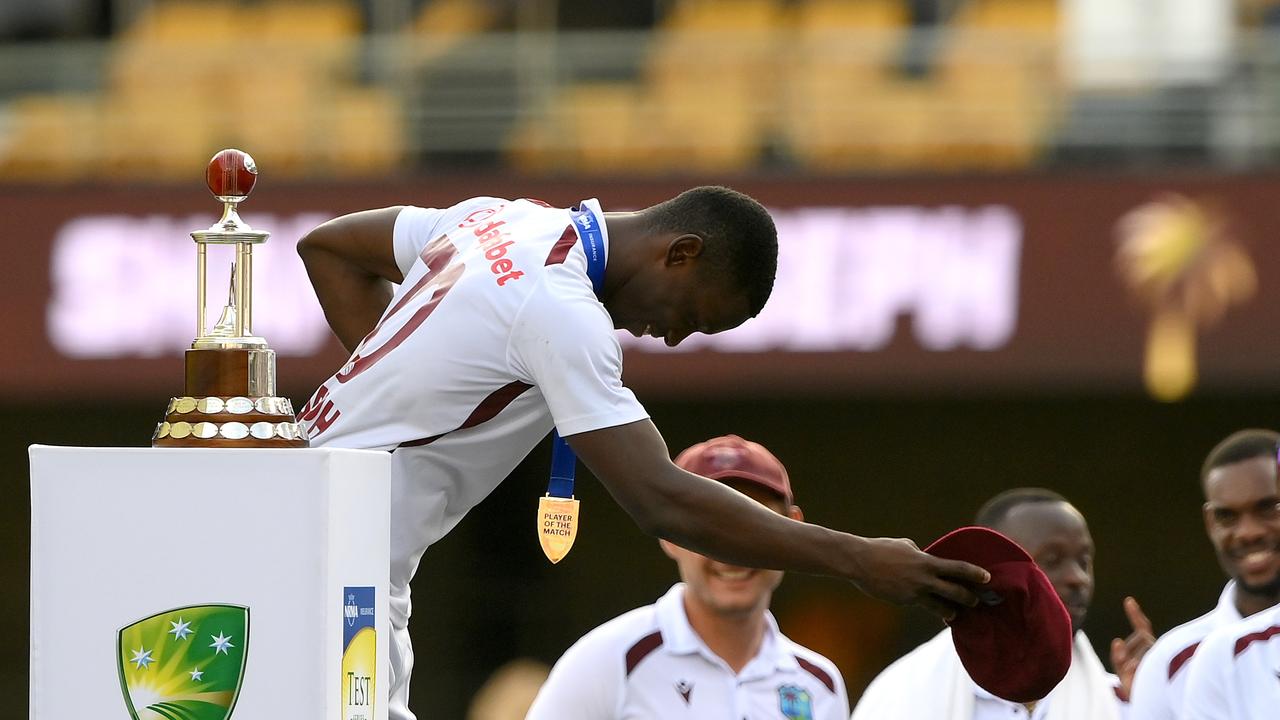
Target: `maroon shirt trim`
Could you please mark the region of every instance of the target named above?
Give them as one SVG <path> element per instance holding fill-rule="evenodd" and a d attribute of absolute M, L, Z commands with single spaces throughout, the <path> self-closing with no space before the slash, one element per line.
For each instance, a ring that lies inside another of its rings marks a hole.
<path fill-rule="evenodd" d="M 562 235 L 553 246 L 544 264 L 545 266 L 549 266 L 563 263 L 577 240 L 577 234 L 572 226 L 568 226 Z"/>
<path fill-rule="evenodd" d="M 795 656 L 795 658 L 802 669 L 808 672 L 821 682 L 833 693 L 836 691 L 835 684 L 833 677 L 823 669 L 817 665 L 799 656 Z"/>
<path fill-rule="evenodd" d="M 634 669 L 639 663 L 663 644 L 663 639 L 660 631 L 656 631 L 640 639 L 627 650 L 625 657 L 626 676 L 629 676 Z"/>
<path fill-rule="evenodd" d="M 1172 657 L 1168 667 L 1168 679 L 1172 680 L 1177 673 L 1193 656 L 1198 648 L 1199 641 L 1182 650 Z"/>
<path fill-rule="evenodd" d="M 1266 629 L 1246 635 L 1237 640 L 1234 649 L 1234 655 L 1238 656 L 1252 644 L 1256 642 L 1264 642 L 1280 634 L 1280 625 L 1274 625 Z"/>
<path fill-rule="evenodd" d="M 520 395 L 533 386 L 521 381 L 514 381 L 494 391 L 483 400 L 479 404 L 462 424 L 456 430 L 466 429 L 480 424 L 493 418 L 509 405 Z M 431 443 L 447 434 L 447 432 L 424 438 L 402 443 L 397 447 L 414 447 L 426 445 Z"/>

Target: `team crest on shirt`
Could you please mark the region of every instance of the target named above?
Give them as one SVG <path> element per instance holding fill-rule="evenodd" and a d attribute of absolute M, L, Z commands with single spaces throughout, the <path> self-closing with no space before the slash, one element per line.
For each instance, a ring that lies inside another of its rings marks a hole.
<path fill-rule="evenodd" d="M 780 709 L 784 717 L 790 720 L 813 720 L 813 714 L 811 697 L 807 690 L 795 685 L 782 685 L 778 689 Z"/>

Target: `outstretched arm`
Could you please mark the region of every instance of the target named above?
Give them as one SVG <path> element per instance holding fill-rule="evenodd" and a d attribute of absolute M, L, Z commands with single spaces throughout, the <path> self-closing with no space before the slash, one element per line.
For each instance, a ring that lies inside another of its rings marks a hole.
<path fill-rule="evenodd" d="M 298 243 L 298 250 L 329 325 L 349 352 L 374 328 L 392 298 L 392 284 L 404 280 L 395 260 L 393 238 L 395 220 L 402 208 L 397 206 L 348 214 L 326 222 L 308 233 Z"/>
<path fill-rule="evenodd" d="M 741 566 L 786 570 L 839 577 L 852 581 L 866 593 L 898 604 L 918 604 L 949 621 L 961 607 L 973 607 L 978 599 L 970 588 L 990 579 L 986 570 L 967 563 L 936 558 L 919 551 L 911 540 L 861 537 L 785 518 L 721 484 L 681 470 L 670 461 L 665 443 L 651 421 L 645 420 L 566 437 L 572 448 L 645 532 L 714 558 Z"/>

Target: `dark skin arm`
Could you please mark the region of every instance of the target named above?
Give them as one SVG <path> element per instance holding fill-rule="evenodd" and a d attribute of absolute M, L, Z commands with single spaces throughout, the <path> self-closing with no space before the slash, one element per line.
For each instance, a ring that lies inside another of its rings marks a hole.
<path fill-rule="evenodd" d="M 975 606 L 977 598 L 969 587 L 988 581 L 987 571 L 967 563 L 937 558 L 920 552 L 912 541 L 903 539 L 865 538 L 785 518 L 719 483 L 681 470 L 669 460 L 666 444 L 649 419 L 624 425 L 566 437 L 572 448 L 644 531 L 694 551 L 739 566 L 786 570 L 837 577 L 851 581 L 866 593 L 899 604 L 918 604 L 944 619 L 951 619 L 959 608 Z"/>
<path fill-rule="evenodd" d="M 329 325 L 347 350 L 351 352 L 376 325 L 392 298 L 392 283 L 401 283 L 403 277 L 395 261 L 392 240 L 395 219 L 402 208 L 397 206 L 359 212 L 335 218 L 312 230 L 298 242 L 298 250 Z"/>
<path fill-rule="evenodd" d="M 870 595 L 899 604 L 917 604 L 947 620 L 960 608 L 975 606 L 978 599 L 969 587 L 986 582 L 989 574 L 975 565 L 936 558 L 919 551 L 911 540 L 861 537 L 785 518 L 721 484 L 681 470 L 670 461 L 667 447 L 653 424 L 647 420 L 567 437 L 568 443 L 644 531 L 700 553 L 741 566 L 788 570 L 848 579 Z M 403 280 L 394 258 L 392 235 L 399 206 L 344 215 L 317 227 L 300 240 L 298 249 L 329 324 L 350 352 L 376 324 L 389 303 L 393 284 Z"/>

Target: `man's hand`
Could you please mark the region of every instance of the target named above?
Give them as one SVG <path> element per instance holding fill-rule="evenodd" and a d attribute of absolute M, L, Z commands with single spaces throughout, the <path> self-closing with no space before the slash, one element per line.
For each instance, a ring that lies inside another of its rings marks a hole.
<path fill-rule="evenodd" d="M 972 588 L 987 583 L 990 579 L 990 573 L 978 566 L 960 561 L 937 558 L 919 550 L 915 543 L 908 539 L 871 538 L 866 540 L 867 546 L 859 556 L 860 578 L 854 581 L 859 588 L 872 596 L 898 604 L 919 605 L 948 622 L 952 620 L 960 609 L 977 606 L 979 598 Z"/>
<path fill-rule="evenodd" d="M 1125 699 L 1130 697 L 1134 676 L 1142 658 L 1156 640 L 1151 622 L 1144 614 L 1135 598 L 1127 596 L 1124 601 L 1124 609 L 1133 630 L 1125 639 L 1116 638 L 1112 640 L 1110 653 L 1113 670 L 1120 680 Z"/>

